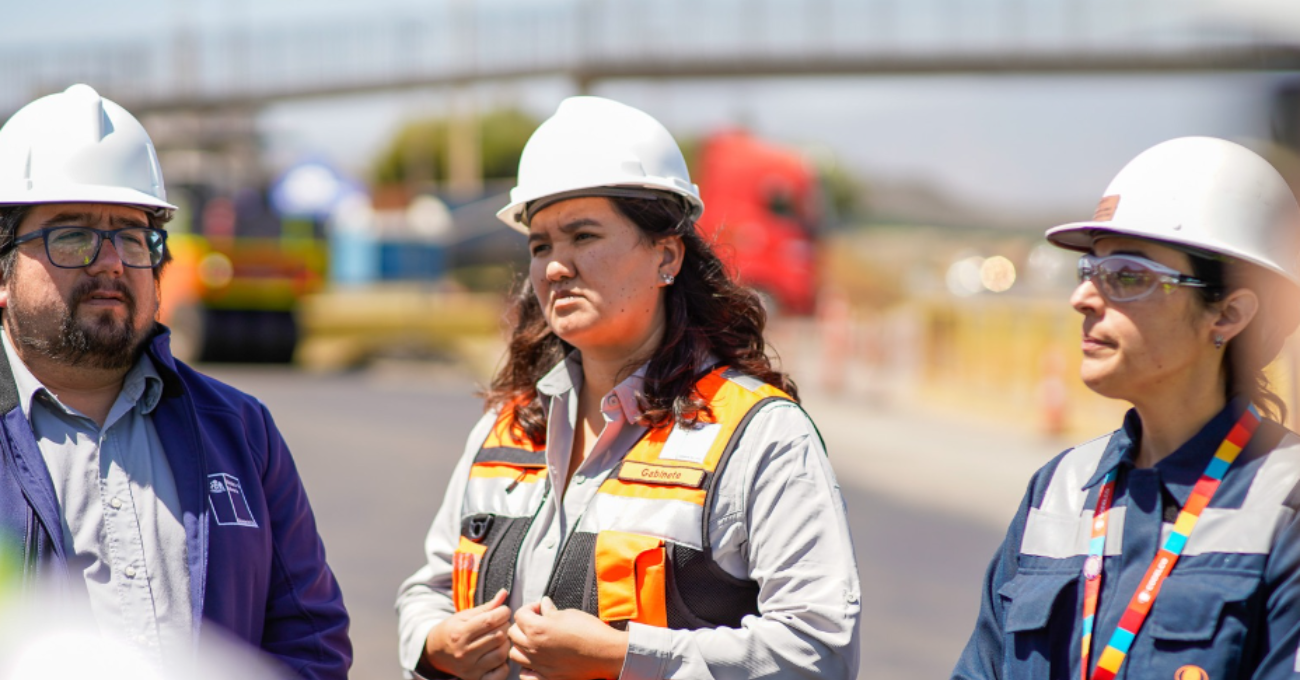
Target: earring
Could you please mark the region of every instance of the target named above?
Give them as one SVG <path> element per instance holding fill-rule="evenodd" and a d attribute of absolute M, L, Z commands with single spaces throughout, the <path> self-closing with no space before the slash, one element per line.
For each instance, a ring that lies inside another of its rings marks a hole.
<path fill-rule="evenodd" d="M 675 277 L 671 274 L 665 273 L 661 273 L 661 278 L 665 285 L 672 285 L 675 279 Z"/>
<path fill-rule="evenodd" d="M 1226 340 L 1221 336 L 1215 335 L 1213 341 L 1214 345 L 1216 349 L 1222 349 Z"/>

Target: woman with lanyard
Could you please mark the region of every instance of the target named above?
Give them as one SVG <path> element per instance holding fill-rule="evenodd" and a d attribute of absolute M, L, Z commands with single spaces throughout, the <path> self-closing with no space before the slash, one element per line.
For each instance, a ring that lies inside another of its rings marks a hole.
<path fill-rule="evenodd" d="M 797 403 L 793 383 L 769 363 L 762 334 L 766 317 L 756 295 L 735 285 L 694 225 L 704 208 L 675 141 L 657 121 L 637 109 L 596 97 L 574 97 L 538 128 L 522 152 L 517 186 L 499 217 L 528 237 L 529 277 L 514 299 L 507 359 L 486 393 L 486 414 L 474 429 L 426 540 L 427 564 L 403 584 L 398 601 L 402 666 L 425 677 L 566 679 L 570 678 L 855 677 L 857 669 L 859 586 L 843 503 L 817 431 Z"/>
<path fill-rule="evenodd" d="M 1300 668 L 1300 528 L 1295 517 L 1300 501 L 1300 439 L 1281 425 L 1286 406 L 1270 389 L 1262 369 L 1278 354 L 1300 315 L 1300 209 L 1286 181 L 1267 161 L 1241 146 L 1218 139 L 1191 136 L 1162 143 L 1137 156 L 1114 178 L 1090 221 L 1059 226 L 1046 233 L 1052 244 L 1083 252 L 1071 304 L 1082 316 L 1082 378 L 1092 391 L 1133 404 L 1119 430 L 1064 452 L 1037 473 L 986 578 L 977 626 L 954 671 L 954 678 L 1149 678 L 1187 680 L 1295 677 Z"/>

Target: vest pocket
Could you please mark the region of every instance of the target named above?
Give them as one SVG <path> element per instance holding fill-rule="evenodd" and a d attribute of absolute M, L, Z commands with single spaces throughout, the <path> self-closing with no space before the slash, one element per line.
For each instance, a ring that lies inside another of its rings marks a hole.
<path fill-rule="evenodd" d="M 487 546 L 473 541 L 461 535 L 457 549 L 453 555 L 453 598 L 456 611 L 462 611 L 473 607 L 479 572 L 483 557 L 487 550 Z"/>
<path fill-rule="evenodd" d="M 756 582 L 731 575 L 714 561 L 710 553 L 669 541 L 665 547 L 668 557 L 667 584 L 667 616 L 669 628 L 689 630 L 720 627 L 741 628 L 745 616 L 761 616 L 758 604 L 760 589 Z"/>
<path fill-rule="evenodd" d="M 532 517 L 508 517 L 484 512 L 462 517 L 460 541 L 453 559 L 453 587 L 458 611 L 489 601 L 500 589 L 512 590 L 515 568 L 523 540 L 532 522 Z M 464 607 L 460 606 L 462 587 Z M 458 572 L 464 576 L 457 580 Z"/>
<path fill-rule="evenodd" d="M 1064 591 L 1074 592 L 1079 578 L 1078 570 L 1061 572 L 1035 573 L 1020 572 L 998 590 L 1005 603 L 1003 628 L 1005 635 L 1004 658 L 1006 677 L 1041 678 L 1071 677 L 1077 675 L 1078 669 L 1068 674 L 1070 644 L 1077 633 L 1071 624 L 1078 618 L 1076 598 L 1061 596 Z"/>
<path fill-rule="evenodd" d="M 617 531 L 602 531 L 597 535 L 595 550 L 595 567 L 599 618 L 604 622 L 629 621 L 660 627 L 667 627 L 665 550 L 663 539 Z"/>

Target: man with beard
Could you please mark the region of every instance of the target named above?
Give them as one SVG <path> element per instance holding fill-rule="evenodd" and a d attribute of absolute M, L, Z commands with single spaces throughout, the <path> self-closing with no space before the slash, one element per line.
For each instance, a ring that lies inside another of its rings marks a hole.
<path fill-rule="evenodd" d="M 167 202 L 157 157 L 147 133 L 131 114 L 83 84 L 24 106 L 0 130 L 0 459 L 0 556 L 20 556 L 24 589 L 85 606 L 103 632 L 124 638 L 157 663 L 189 652 L 214 625 L 259 648 L 304 678 L 345 678 L 351 659 L 347 615 L 293 460 L 265 407 L 258 400 L 194 371 L 169 355 L 169 331 L 155 321 L 159 303 L 158 281 L 167 260 L 165 224 L 176 208 Z"/>

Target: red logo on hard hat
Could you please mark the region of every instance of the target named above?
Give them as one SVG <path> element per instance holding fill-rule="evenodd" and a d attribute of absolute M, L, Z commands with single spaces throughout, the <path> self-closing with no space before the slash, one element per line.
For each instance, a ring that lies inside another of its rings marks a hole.
<path fill-rule="evenodd" d="M 1176 670 L 1174 677 L 1175 680 L 1209 680 L 1209 676 L 1207 672 L 1199 666 L 1191 665 L 1185 665 Z"/>
<path fill-rule="evenodd" d="M 1093 221 L 1112 221 L 1120 199 L 1120 195 L 1110 195 L 1102 198 L 1099 203 L 1093 215 Z"/>

